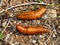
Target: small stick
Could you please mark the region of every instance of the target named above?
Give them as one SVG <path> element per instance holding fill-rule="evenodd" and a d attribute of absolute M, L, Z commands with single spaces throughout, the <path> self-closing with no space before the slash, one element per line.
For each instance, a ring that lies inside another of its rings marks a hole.
<path fill-rule="evenodd" d="M 46 5 L 46 3 L 42 3 L 34 2 L 29 2 L 29 3 L 17 4 L 19 5 L 11 6 L 11 7 L 1 11 L 0 12 L 1 13 L 5 11 L 9 10 L 16 7 L 26 5 L 37 4 L 41 4 Z"/>

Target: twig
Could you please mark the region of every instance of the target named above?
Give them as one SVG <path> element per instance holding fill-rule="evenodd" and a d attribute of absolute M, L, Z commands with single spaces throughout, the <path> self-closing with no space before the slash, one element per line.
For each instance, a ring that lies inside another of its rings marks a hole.
<path fill-rule="evenodd" d="M 2 0 L 0 0 L 0 7 L 2 4 Z"/>
<path fill-rule="evenodd" d="M 29 2 L 29 3 L 17 4 L 19 5 L 11 6 L 11 7 L 1 11 L 0 12 L 1 13 L 5 11 L 9 10 L 16 7 L 26 5 L 37 4 L 41 4 L 46 5 L 46 3 L 42 3 L 34 2 Z"/>
<path fill-rule="evenodd" d="M 40 44 L 43 45 L 43 44 L 40 40 Z"/>
<path fill-rule="evenodd" d="M 45 25 L 51 29 L 53 28 L 50 26 L 50 20 L 51 21 L 48 17 L 45 22 Z M 47 20 L 49 23 L 49 24 L 47 24 Z"/>
<path fill-rule="evenodd" d="M 53 33 L 53 31 L 52 31 L 50 36 L 48 38 L 44 43 L 45 44 L 50 38 Z"/>
<path fill-rule="evenodd" d="M 52 44 L 55 45 L 53 41 L 52 40 Z"/>
<path fill-rule="evenodd" d="M 53 29 L 50 36 L 48 38 L 44 43 L 44 44 L 49 40 L 52 35 L 54 31 L 55 29 L 56 31 L 54 24 L 51 25 L 53 25 Z"/>
<path fill-rule="evenodd" d="M 7 24 L 3 30 L 2 33 L 5 31 L 8 26 L 10 22 L 10 19 Z"/>
<path fill-rule="evenodd" d="M 49 40 L 52 35 L 54 31 L 52 31 L 50 35 L 46 41 L 45 40 L 44 44 Z"/>
<path fill-rule="evenodd" d="M 21 42 L 14 42 L 16 43 L 9 42 L 10 45 L 17 45 Z"/>
<path fill-rule="evenodd" d="M 52 24 L 53 26 L 53 27 L 54 30 L 52 30 L 56 32 L 55 26 L 56 25 Z"/>
<path fill-rule="evenodd" d="M 3 37 L 6 39 L 3 40 L 7 42 L 10 37 L 11 36 L 13 32 L 10 33 Z"/>
<path fill-rule="evenodd" d="M 49 25 L 47 24 L 46 23 L 47 27 L 49 27 L 51 29 L 53 28 Z"/>

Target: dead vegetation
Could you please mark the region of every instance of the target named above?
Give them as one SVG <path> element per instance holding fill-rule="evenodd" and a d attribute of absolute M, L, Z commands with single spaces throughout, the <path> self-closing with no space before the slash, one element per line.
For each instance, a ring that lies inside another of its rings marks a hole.
<path fill-rule="evenodd" d="M 0 11 L 0 31 L 3 35 L 3 37 L 0 41 L 1 42 L 0 45 L 60 45 L 60 34 L 59 36 L 60 32 L 60 18 L 57 17 L 60 15 L 60 13 L 58 16 L 56 12 L 55 14 L 56 10 L 60 10 L 59 9 L 58 5 L 57 7 L 55 7 L 55 4 L 57 4 L 57 0 L 56 3 L 54 0 L 52 1 L 46 1 L 46 0 L 42 2 L 46 2 L 46 3 L 38 3 L 40 2 L 36 0 L 31 1 L 33 0 L 22 0 L 24 1 L 20 0 L 13 0 L 15 1 L 11 0 L 1 0 Z M 38 25 L 42 25 L 47 27 L 50 31 L 50 33 L 43 34 L 37 35 L 24 35 L 18 32 L 18 30 L 17 32 L 15 27 L 17 23 L 18 25 L 19 23 L 25 25 L 25 26 L 30 25 L 35 25 L 33 26 Z M 48 10 L 44 16 L 39 19 L 33 20 L 20 20 L 16 18 L 16 14 L 20 12 L 21 14 L 21 12 L 25 12 L 33 10 L 36 10 L 40 5 L 41 7 L 41 4 L 43 4 L 45 6 L 46 6 L 47 10 Z M 54 2 L 54 4 L 50 5 L 49 3 L 52 2 Z M 46 4 L 47 2 L 49 4 L 46 5 Z M 52 14 L 53 16 L 54 17 L 51 16 Z M 29 2 L 31 3 L 28 3 Z"/>

